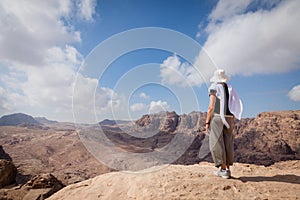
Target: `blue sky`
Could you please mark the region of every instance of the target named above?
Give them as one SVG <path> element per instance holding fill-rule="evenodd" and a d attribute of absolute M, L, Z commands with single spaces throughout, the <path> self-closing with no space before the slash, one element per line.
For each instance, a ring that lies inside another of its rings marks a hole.
<path fill-rule="evenodd" d="M 0 4 L 0 45 L 0 115 L 22 112 L 35 116 L 42 116 L 61 121 L 72 121 L 83 122 L 93 123 L 107 118 L 126 119 L 137 119 L 143 114 L 158 112 L 163 110 L 174 111 L 180 114 L 191 112 L 195 110 L 206 111 L 208 103 L 207 86 L 214 69 L 223 67 L 232 79 L 229 84 L 233 85 L 243 102 L 244 106 L 243 117 L 253 117 L 264 111 L 291 110 L 300 109 L 300 29 L 298 25 L 300 2 L 296 0 L 264 0 L 260 1 L 254 0 L 237 1 L 229 0 L 113 0 L 94 1 L 92 0 L 40 1 L 35 0 L 17 1 L 2 0 Z M 113 44 L 109 48 L 105 44 Z M 124 54 L 123 49 L 129 49 Z"/>

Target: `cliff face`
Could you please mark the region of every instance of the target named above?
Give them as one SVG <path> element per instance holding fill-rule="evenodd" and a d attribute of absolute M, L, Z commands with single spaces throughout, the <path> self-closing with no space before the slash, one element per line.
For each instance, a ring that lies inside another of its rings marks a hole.
<path fill-rule="evenodd" d="M 180 116 L 178 115 L 174 112 L 159 112 L 161 113 L 153 114 L 149 115 L 149 114 L 143 116 L 135 122 L 136 127 L 135 128 L 140 130 L 140 131 L 144 130 L 145 131 L 162 131 L 170 133 L 173 133 L 177 128 Z"/>
<path fill-rule="evenodd" d="M 244 119 L 237 123 L 235 132 L 236 134 L 235 140 L 236 158 L 239 162 L 244 162 L 268 165 L 278 161 L 294 159 L 300 159 L 300 111 L 286 111 L 282 112 L 266 112 L 259 114 L 256 118 L 250 119 Z"/>
<path fill-rule="evenodd" d="M 206 114 L 204 113 L 197 112 L 193 112 L 187 115 L 188 114 L 179 115 L 175 113 L 177 112 L 172 111 L 174 112 L 163 112 L 156 114 L 147 115 L 143 115 L 140 119 L 135 122 L 135 125 L 139 127 L 140 128 L 145 128 L 148 130 L 155 131 L 155 130 L 169 133 L 184 132 L 191 132 L 197 130 L 197 125 L 199 118 L 199 116 L 203 126 L 205 120 Z"/>

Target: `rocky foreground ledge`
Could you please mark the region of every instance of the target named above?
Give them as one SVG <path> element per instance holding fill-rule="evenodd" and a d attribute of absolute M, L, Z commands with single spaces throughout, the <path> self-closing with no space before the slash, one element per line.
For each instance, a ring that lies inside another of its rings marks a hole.
<path fill-rule="evenodd" d="M 268 167 L 253 165 L 236 163 L 232 168 L 233 177 L 230 179 L 223 179 L 215 176 L 211 173 L 217 169 L 210 163 L 205 162 L 198 164 L 186 166 L 182 165 L 167 165 L 157 168 L 152 168 L 140 173 L 120 172 L 114 172 L 98 176 L 94 178 L 68 186 L 51 196 L 48 200 L 53 200 L 112 199 L 136 199 L 147 200 L 151 199 L 155 200 L 160 199 L 300 199 L 300 160 L 295 161 L 288 161 L 277 163 Z"/>

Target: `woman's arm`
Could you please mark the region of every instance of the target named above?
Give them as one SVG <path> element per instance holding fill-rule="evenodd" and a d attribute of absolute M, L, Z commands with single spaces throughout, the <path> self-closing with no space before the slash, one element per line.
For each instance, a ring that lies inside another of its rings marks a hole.
<path fill-rule="evenodd" d="M 210 132 L 209 131 L 210 123 L 212 116 L 214 112 L 214 108 L 216 100 L 216 96 L 212 94 L 210 96 L 210 100 L 207 113 L 206 122 L 206 133 Z"/>

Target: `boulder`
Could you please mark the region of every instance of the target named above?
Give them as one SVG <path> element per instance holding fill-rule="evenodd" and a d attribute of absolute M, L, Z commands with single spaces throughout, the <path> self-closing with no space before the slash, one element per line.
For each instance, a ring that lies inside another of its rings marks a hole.
<path fill-rule="evenodd" d="M 65 187 L 65 185 L 50 173 L 46 173 L 46 174 L 37 175 L 35 176 L 25 184 L 22 187 L 23 190 L 28 190 L 28 192 L 24 198 L 23 197 L 24 200 L 29 199 L 27 200 L 34 199 L 41 200 L 47 198 L 64 187 Z"/>
<path fill-rule="evenodd" d="M 0 159 L 0 188 L 1 188 L 14 183 L 17 173 L 17 169 L 13 163 L 11 163 L 13 162 L 8 160 L 2 159 Z"/>

